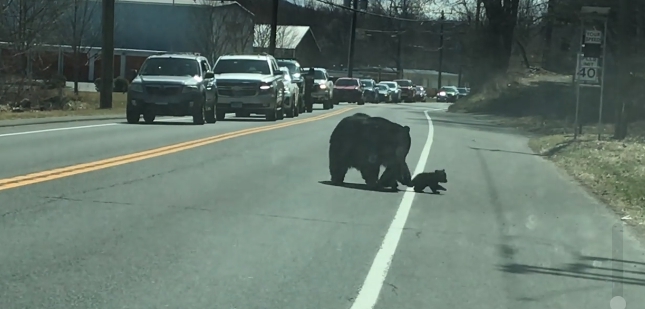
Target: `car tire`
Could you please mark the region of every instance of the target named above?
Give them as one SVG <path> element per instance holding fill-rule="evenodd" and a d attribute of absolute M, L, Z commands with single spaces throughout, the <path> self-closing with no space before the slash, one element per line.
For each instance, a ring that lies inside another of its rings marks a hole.
<path fill-rule="evenodd" d="M 205 106 L 203 103 L 198 109 L 194 111 L 193 118 L 193 124 L 198 125 L 204 125 L 205 123 Z"/>
<path fill-rule="evenodd" d="M 290 102 L 290 107 L 286 112 L 285 114 L 286 118 L 292 118 L 294 117 L 296 112 L 295 109 L 295 103 L 293 99 L 291 97 Z"/>
<path fill-rule="evenodd" d="M 144 112 L 143 117 L 145 123 L 148 124 L 152 124 L 156 118 L 156 116 L 154 113 L 150 112 Z"/>
<path fill-rule="evenodd" d="M 212 124 L 217 122 L 215 107 L 213 106 L 210 110 L 206 111 L 205 112 L 205 119 L 206 123 Z"/>
<path fill-rule="evenodd" d="M 365 100 L 362 98 L 356 103 L 359 105 L 364 105 L 365 104 Z"/>
<path fill-rule="evenodd" d="M 141 116 L 139 112 L 126 111 L 126 120 L 128 124 L 138 124 L 140 120 Z"/>

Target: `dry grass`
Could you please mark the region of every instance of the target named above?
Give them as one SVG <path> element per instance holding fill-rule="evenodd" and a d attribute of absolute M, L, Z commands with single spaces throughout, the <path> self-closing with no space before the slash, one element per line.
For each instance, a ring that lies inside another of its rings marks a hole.
<path fill-rule="evenodd" d="M 609 140 L 608 136 L 603 136 L 605 140 L 597 141 L 597 135 L 582 135 L 575 143 L 571 135 L 558 134 L 539 137 L 530 140 L 529 145 L 534 151 L 545 155 L 584 185 L 593 193 L 610 206 L 622 217 L 628 216 L 632 219 L 625 220 L 633 225 L 645 225 L 645 144 L 641 138 L 619 141 Z"/>
<path fill-rule="evenodd" d="M 125 115 L 126 93 L 113 93 L 113 109 L 99 109 L 99 92 L 80 92 L 78 96 L 74 95 L 73 91 L 67 89 L 65 95 L 70 98 L 73 103 L 68 105 L 66 109 L 60 110 L 52 110 L 46 111 L 30 110 L 22 112 L 0 111 L 0 120 L 39 118 L 70 116 L 84 116 L 107 115 Z"/>
<path fill-rule="evenodd" d="M 498 124 L 533 133 L 535 137 L 529 139 L 529 147 L 548 158 L 575 178 L 622 217 L 630 216 L 625 221 L 637 227 L 645 236 L 645 122 L 631 124 L 628 130 L 630 137 L 623 141 L 610 140 L 614 130 L 612 125 L 604 125 L 600 127 L 601 141 L 598 141 L 598 127 L 593 124 L 597 119 L 598 109 L 593 106 L 584 108 L 585 114 L 581 114 L 582 122 L 590 124 L 583 127 L 583 133 L 577 141 L 573 141 L 573 120 L 571 116 L 575 109 L 573 91 L 567 84 L 571 77 L 546 74 L 519 78 L 505 87 L 489 90 L 453 105 L 448 111 L 493 115 Z"/>

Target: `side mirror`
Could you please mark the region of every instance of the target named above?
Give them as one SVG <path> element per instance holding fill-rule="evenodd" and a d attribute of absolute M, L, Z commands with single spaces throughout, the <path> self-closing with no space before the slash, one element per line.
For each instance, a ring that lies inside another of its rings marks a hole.
<path fill-rule="evenodd" d="M 137 77 L 138 73 L 138 70 L 134 69 L 133 68 L 130 72 L 130 80 L 132 80 Z"/>
<path fill-rule="evenodd" d="M 210 79 L 214 78 L 214 73 L 210 71 L 208 72 L 206 72 L 204 76 L 204 79 Z"/>
<path fill-rule="evenodd" d="M 285 74 L 281 71 L 274 71 L 274 76 L 282 76 Z"/>

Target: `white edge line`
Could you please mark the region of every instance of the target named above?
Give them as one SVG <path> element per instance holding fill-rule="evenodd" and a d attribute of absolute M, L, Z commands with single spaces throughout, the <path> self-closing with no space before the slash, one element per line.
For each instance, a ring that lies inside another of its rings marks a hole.
<path fill-rule="evenodd" d="M 380 292 L 385 281 L 394 255 L 411 209 L 415 196 L 415 192 L 411 190 L 406 190 L 393 220 L 384 238 L 380 248 L 376 255 L 371 267 L 363 284 L 359 291 L 357 296 L 350 309 L 373 309 L 377 302 Z M 428 122 L 428 136 L 417 165 L 414 174 L 418 174 L 424 171 L 433 141 L 434 130 L 431 118 L 430 119 L 427 109 L 424 113 Z"/>
<path fill-rule="evenodd" d="M 42 133 L 46 133 L 60 131 L 72 130 L 93 128 L 111 126 L 120 125 L 123 123 L 107 123 L 105 124 L 97 124 L 93 125 L 77 126 L 57 128 L 38 130 L 18 132 L 10 133 L 0 134 L 0 138 L 2 137 L 6 137 L 24 135 Z M 183 117 L 185 118 L 177 118 L 173 117 L 173 118 L 164 119 L 160 119 L 160 120 L 168 122 L 180 121 L 184 121 L 189 118 Z M 33 125 L 38 125 L 37 123 Z"/>

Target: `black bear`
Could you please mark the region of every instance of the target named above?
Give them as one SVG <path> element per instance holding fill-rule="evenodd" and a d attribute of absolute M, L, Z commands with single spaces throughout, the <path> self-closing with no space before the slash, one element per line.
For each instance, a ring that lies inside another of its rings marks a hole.
<path fill-rule="evenodd" d="M 381 117 L 372 117 L 363 113 L 357 113 L 341 120 L 333 131 L 330 138 L 329 159 L 329 167 L 332 184 L 342 185 L 346 174 L 350 168 L 355 168 L 360 172 L 367 185 L 373 188 L 389 188 L 396 189 L 399 181 L 402 185 L 411 186 L 411 177 L 409 169 L 405 161 L 411 145 L 410 128 L 390 121 Z M 379 180 L 380 166 L 386 167 Z"/>
<path fill-rule="evenodd" d="M 436 194 L 440 191 L 446 191 L 448 190 L 439 184 L 448 182 L 446 173 L 444 168 L 441 170 L 436 170 L 433 172 L 427 172 L 421 173 L 417 175 L 413 178 L 411 182 L 415 192 L 422 192 L 426 187 L 430 187 L 433 193 Z"/>

